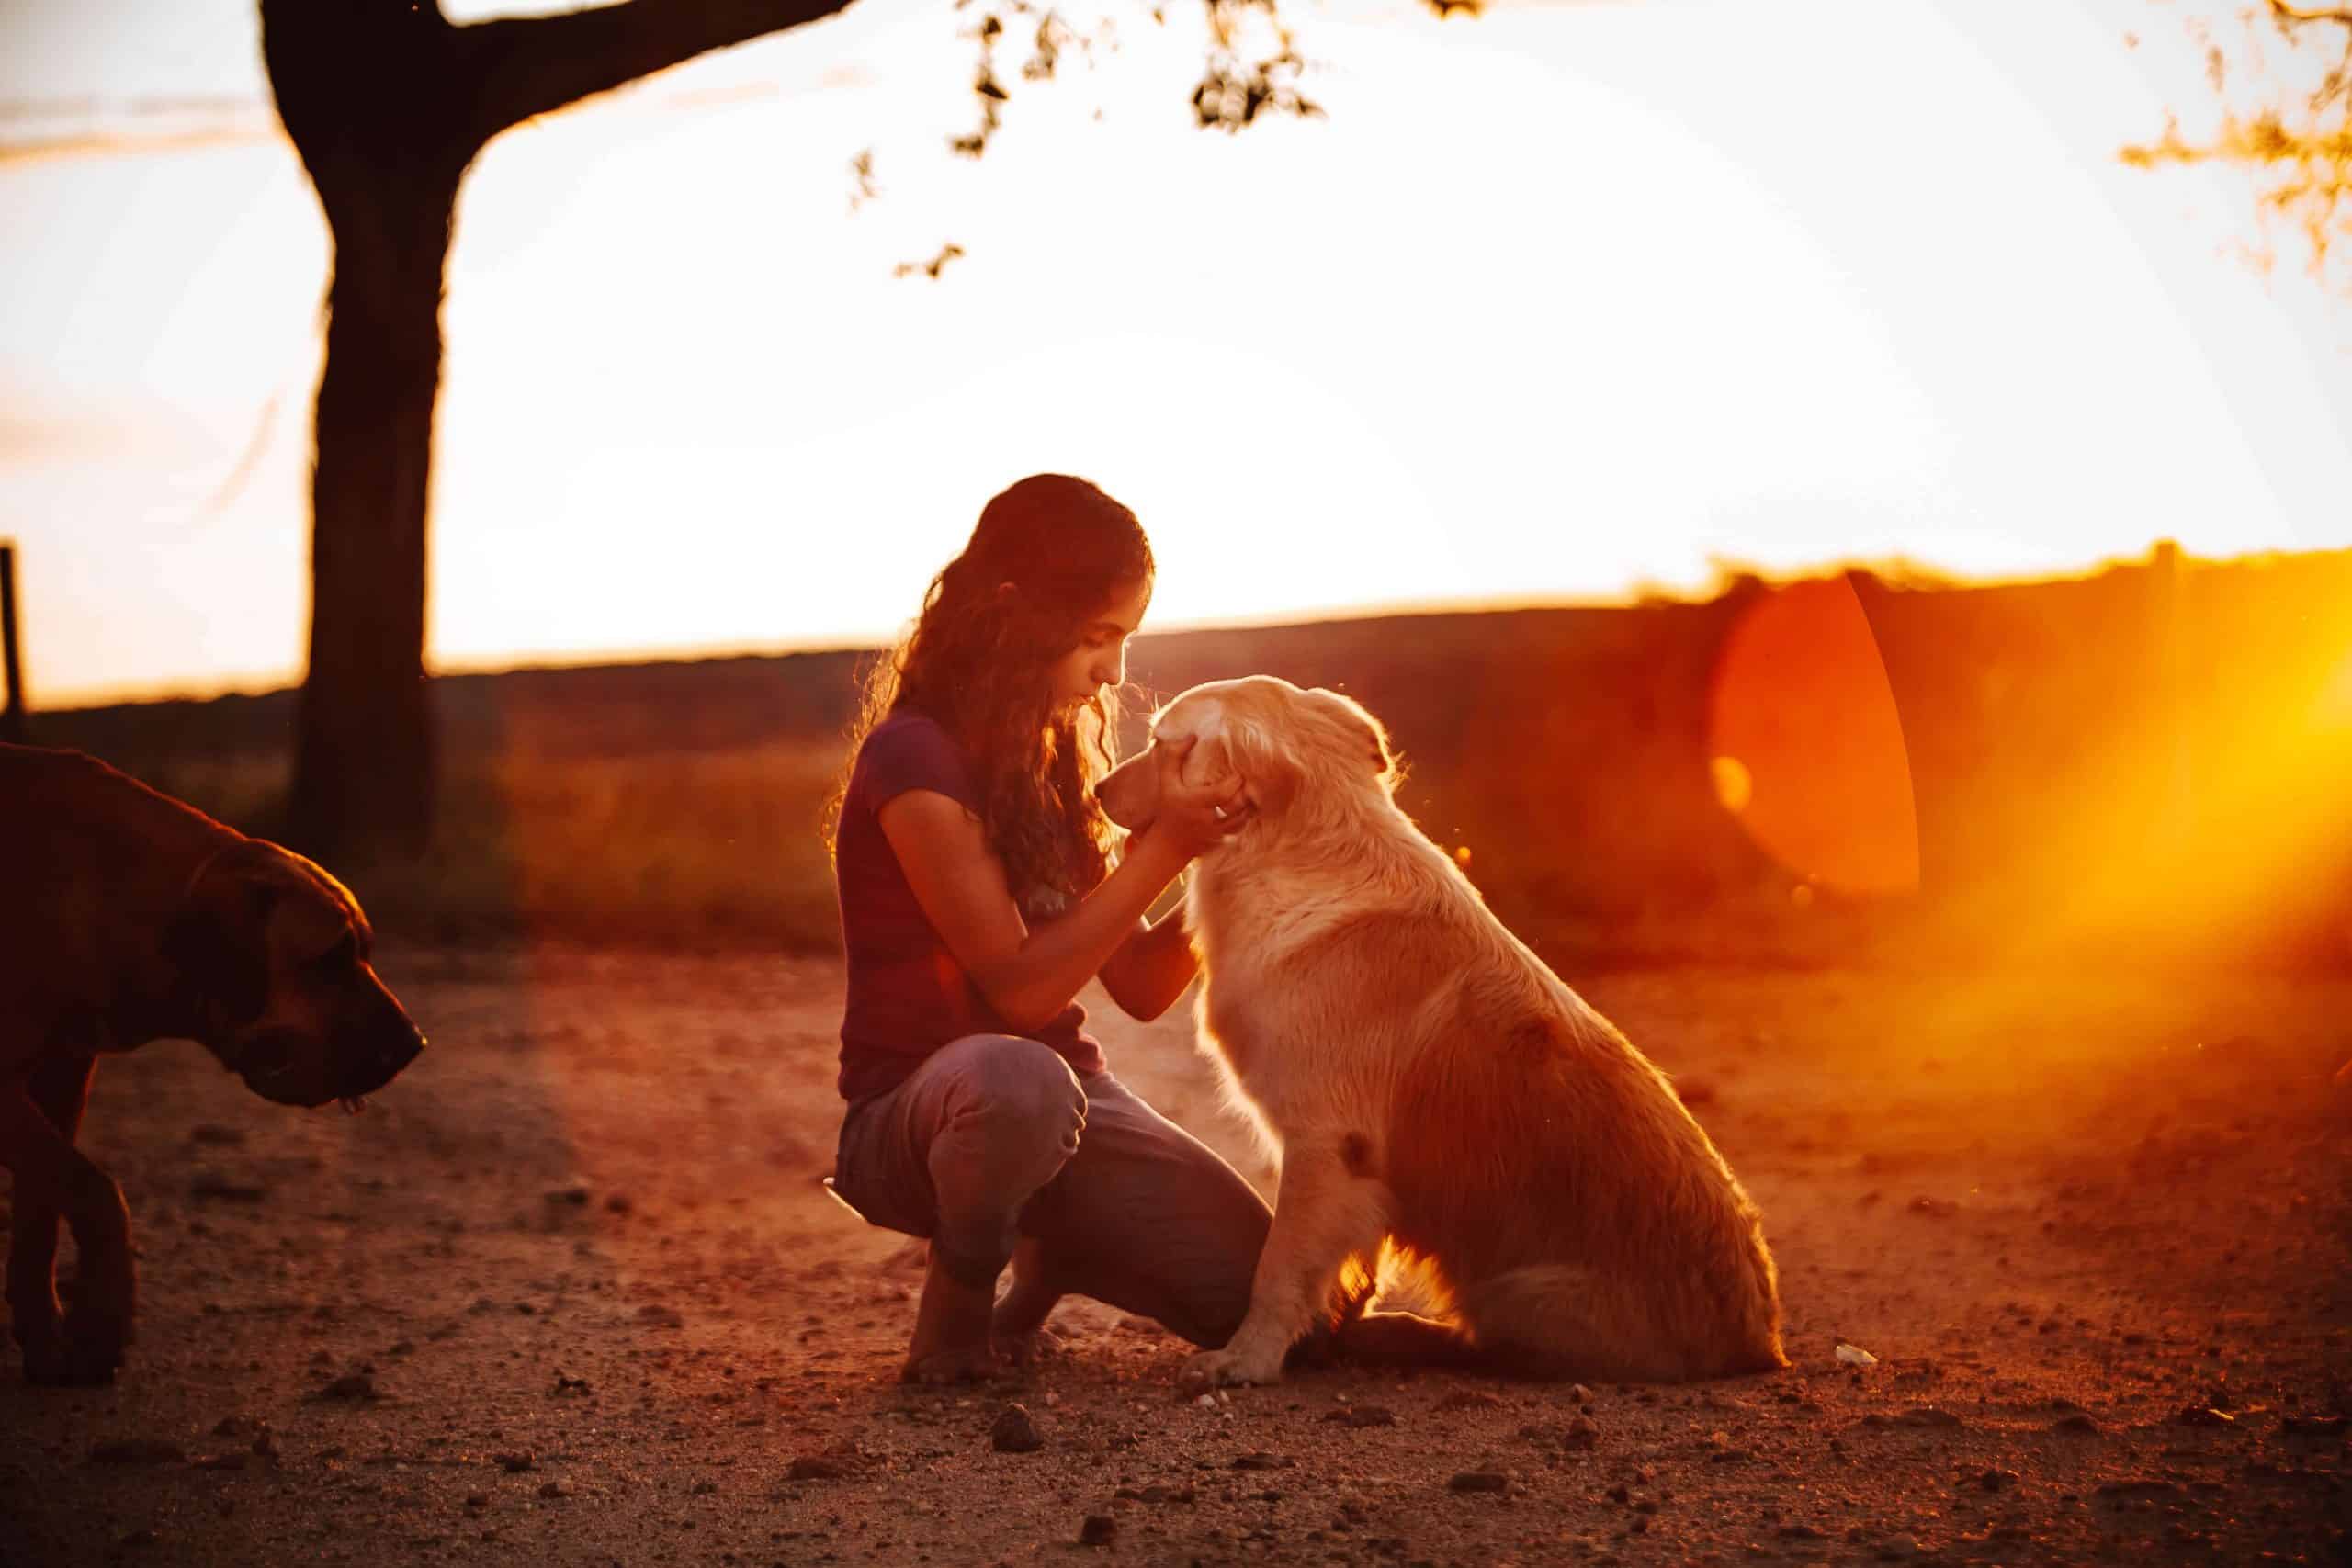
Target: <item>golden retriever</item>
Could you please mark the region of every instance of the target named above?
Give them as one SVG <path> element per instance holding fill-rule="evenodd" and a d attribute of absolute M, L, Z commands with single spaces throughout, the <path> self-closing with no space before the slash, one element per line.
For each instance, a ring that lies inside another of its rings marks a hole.
<path fill-rule="evenodd" d="M 1339 1353 L 1474 1365 L 1522 1375 L 1666 1382 L 1783 1367 L 1776 1269 L 1753 1202 L 1659 1071 L 1494 918 L 1459 868 L 1393 802 L 1396 768 L 1385 731 L 1363 707 L 1339 694 L 1256 676 L 1192 688 L 1156 715 L 1151 745 L 1183 748 L 1186 780 L 1241 775 L 1251 820 L 1196 864 L 1186 897 L 1204 982 L 1196 1009 L 1199 1042 L 1281 1164 L 1276 1209 L 1245 1320 L 1227 1347 L 1194 1356 L 1182 1374 L 1188 1386 L 1274 1382 L 1294 1343 L 1340 1316 Z M 1136 831 L 1157 815 L 1157 773 L 1148 750 L 1106 776 L 1096 794 L 1113 822 Z M 1359 1311 L 1385 1258 L 1416 1265 L 1447 1303 L 1434 1315 Z"/>

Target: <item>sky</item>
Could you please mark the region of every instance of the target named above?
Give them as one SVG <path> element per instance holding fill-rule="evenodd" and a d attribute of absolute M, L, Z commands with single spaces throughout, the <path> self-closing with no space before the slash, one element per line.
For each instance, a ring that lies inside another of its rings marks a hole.
<path fill-rule="evenodd" d="M 836 18 L 722 53 L 508 133 L 469 173 L 449 266 L 434 503 L 429 658 L 441 670 L 874 643 L 897 632 L 996 488 L 1041 468 L 1091 476 L 1143 516 L 1161 567 L 1148 629 L 1434 604 L 1545 603 L 1706 591 L 1727 562 L 1783 573 L 1859 558 L 1997 577 L 2082 570 L 2167 536 L 2205 556 L 2352 545 L 2352 301 L 2312 280 L 2233 171 L 2128 169 L 2117 150 L 2215 111 L 2180 5 L 2144 0 L 1645 0 L 1502 6 L 1474 20 L 1366 0 L 1288 5 L 1324 117 L 1224 136 L 1190 128 L 1198 19 L 1128 7 L 1072 17 L 1113 30 L 1050 85 L 1020 85 L 985 159 L 945 151 L 972 120 L 970 11 L 865 0 Z M 37 705 L 269 687 L 298 680 L 307 622 L 308 443 L 331 247 L 314 196 L 270 112 L 251 5 L 233 0 L 0 1 L 0 536 L 17 542 L 28 683 Z M 870 149 L 876 195 L 858 202 L 852 159 Z M 899 271 L 959 244 L 937 278 Z M 460 20 L 515 7 L 447 4 Z"/>

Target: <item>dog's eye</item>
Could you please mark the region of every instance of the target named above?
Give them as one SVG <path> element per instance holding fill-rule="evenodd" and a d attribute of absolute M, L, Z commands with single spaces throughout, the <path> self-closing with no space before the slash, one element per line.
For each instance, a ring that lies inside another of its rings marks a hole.
<path fill-rule="evenodd" d="M 343 939 L 321 954 L 308 962 L 305 967 L 322 974 L 336 974 L 350 968 L 357 960 L 357 945 L 356 934 L 347 933 Z"/>

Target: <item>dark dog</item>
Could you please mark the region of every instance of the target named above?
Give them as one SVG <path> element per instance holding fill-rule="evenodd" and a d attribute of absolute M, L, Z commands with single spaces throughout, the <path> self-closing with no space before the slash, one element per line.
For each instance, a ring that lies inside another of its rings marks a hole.
<path fill-rule="evenodd" d="M 98 1054 L 125 1052 L 159 1038 L 194 1039 L 266 1100 L 311 1108 L 339 1099 L 352 1111 L 417 1056 L 424 1040 L 368 965 L 373 932 L 352 894 L 319 866 L 272 843 L 247 837 L 96 761 L 74 752 L 0 746 L 0 1161 L 15 1177 L 6 1292 L 28 1379 L 47 1384 L 109 1382 L 130 1336 L 135 1294 L 127 1210 L 118 1184 L 74 1145 Z M 61 1217 L 72 1229 L 80 1258 L 79 1290 L 70 1313 L 62 1313 L 52 1274 Z"/>

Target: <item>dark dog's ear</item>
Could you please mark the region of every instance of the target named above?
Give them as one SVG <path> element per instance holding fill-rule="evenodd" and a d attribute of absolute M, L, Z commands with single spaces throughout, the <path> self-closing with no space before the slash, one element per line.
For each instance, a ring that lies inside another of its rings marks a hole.
<path fill-rule="evenodd" d="M 266 923 L 280 891 L 274 883 L 223 857 L 221 863 L 209 868 L 191 890 L 187 904 L 166 927 L 160 951 L 179 974 L 183 989 L 220 1012 L 234 1027 L 258 1018 L 267 1005 L 268 961 L 265 939 Z"/>

